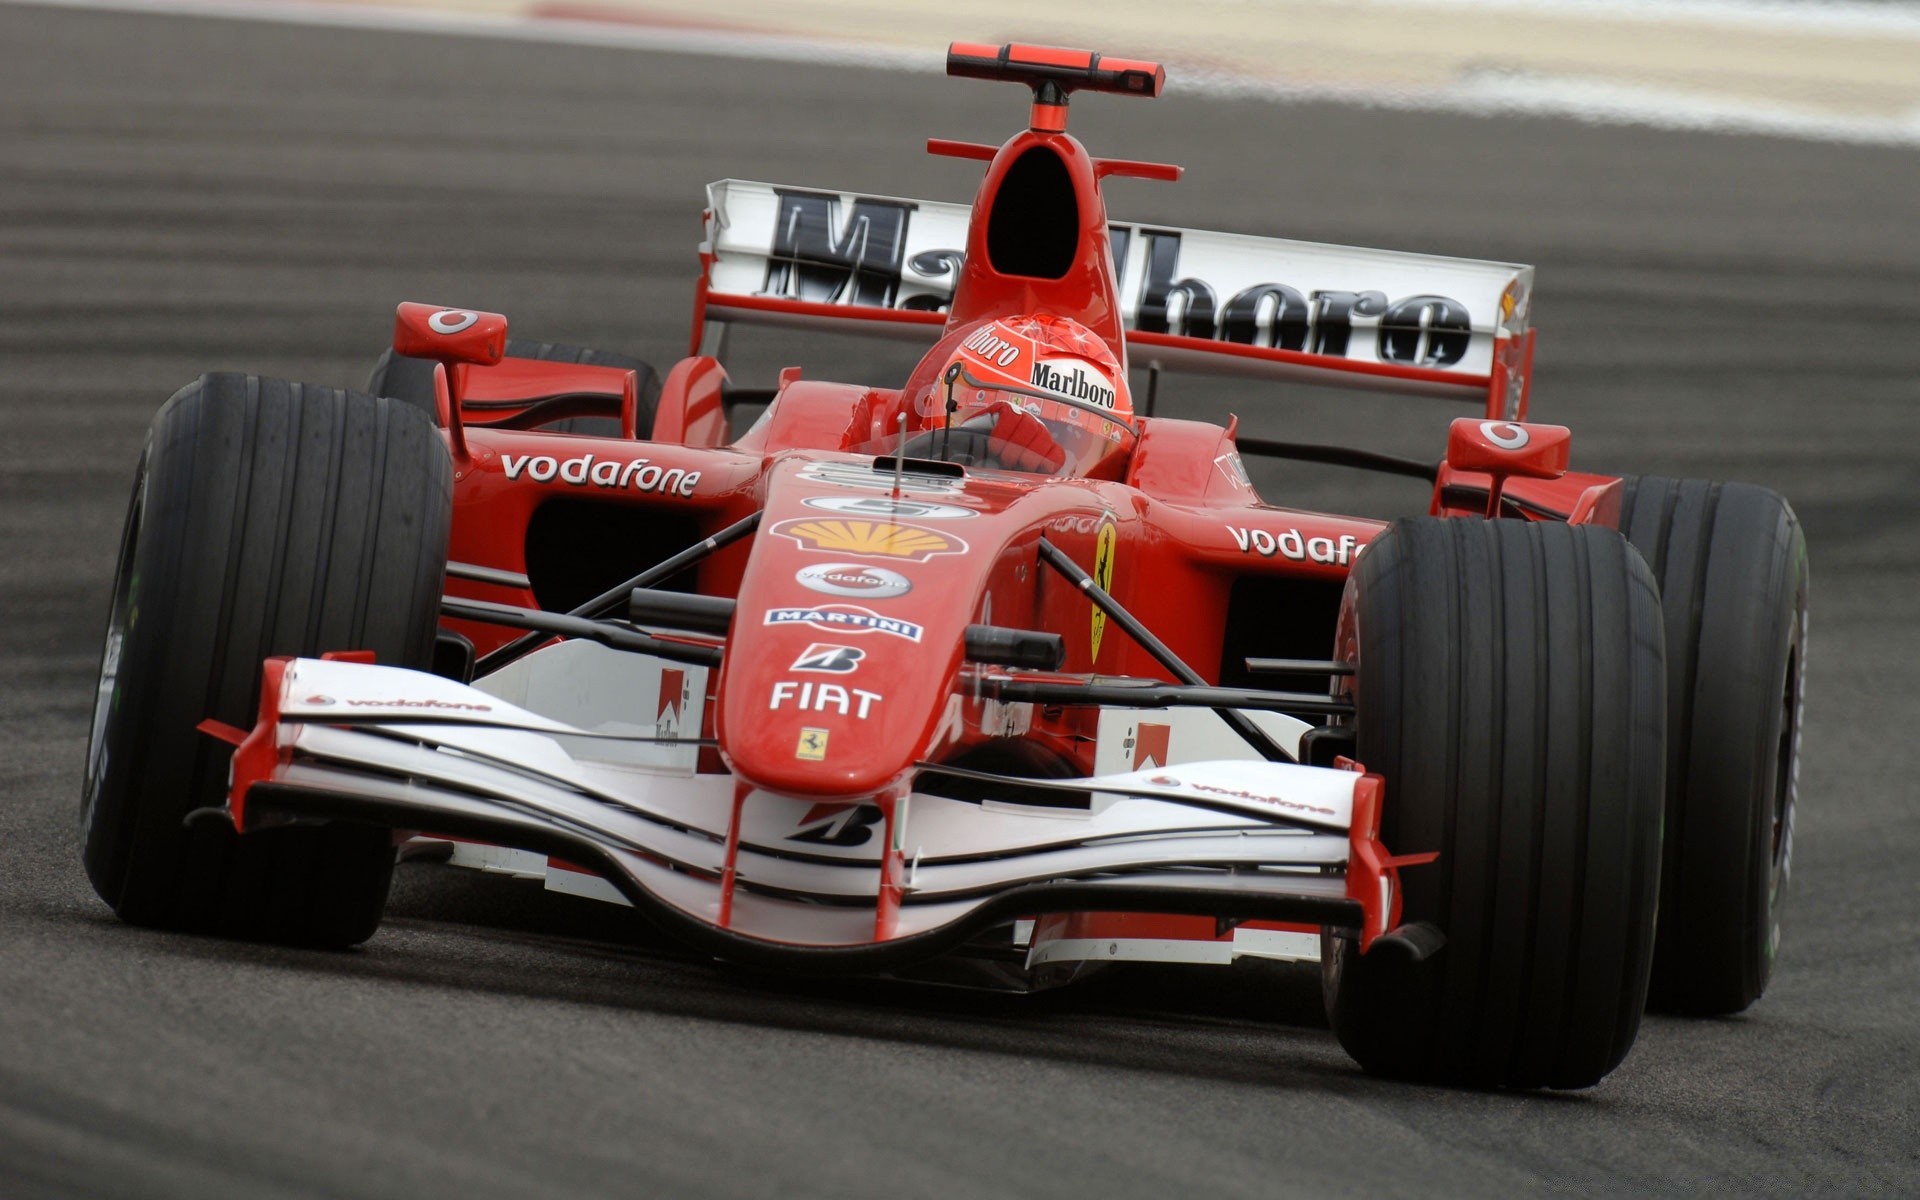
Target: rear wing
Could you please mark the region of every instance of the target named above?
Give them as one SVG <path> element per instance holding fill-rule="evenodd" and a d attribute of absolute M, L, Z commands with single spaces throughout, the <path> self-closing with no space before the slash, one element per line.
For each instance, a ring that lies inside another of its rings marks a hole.
<path fill-rule="evenodd" d="M 1423 395 L 1483 404 L 1489 417 L 1519 421 L 1525 417 L 1534 332 L 1528 324 L 1533 269 L 1529 266 L 1116 222 L 1109 226 L 1130 360 L 1155 367 Z M 940 332 L 965 251 L 969 206 L 725 180 L 710 185 L 692 342 L 699 354 L 713 324 L 760 323 L 906 337 L 931 343 Z"/>

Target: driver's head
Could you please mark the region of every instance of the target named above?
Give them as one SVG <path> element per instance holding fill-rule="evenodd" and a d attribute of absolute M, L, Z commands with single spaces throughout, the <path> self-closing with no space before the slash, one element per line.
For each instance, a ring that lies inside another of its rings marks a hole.
<path fill-rule="evenodd" d="M 934 394 L 943 402 L 953 404 L 955 422 L 1004 402 L 1045 420 L 1110 438 L 1114 425 L 1099 414 L 1129 423 L 1133 414 L 1122 368 L 1106 344 L 1089 330 L 1070 319 L 1043 314 L 995 320 L 979 326 L 961 342 L 941 374 Z"/>

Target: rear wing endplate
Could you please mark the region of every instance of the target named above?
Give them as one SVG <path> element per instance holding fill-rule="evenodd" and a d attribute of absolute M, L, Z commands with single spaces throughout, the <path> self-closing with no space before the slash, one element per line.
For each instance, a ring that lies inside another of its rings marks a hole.
<path fill-rule="evenodd" d="M 1518 420 L 1526 414 L 1533 334 L 1528 322 L 1533 269 L 1529 266 L 1116 222 L 1109 226 L 1130 360 L 1165 369 L 1246 376 L 1428 396 L 1484 404 L 1489 417 Z M 712 324 L 759 323 L 904 337 L 931 343 L 939 334 L 964 255 L 970 212 L 968 206 L 726 180 L 710 185 L 692 342 L 699 354 Z"/>

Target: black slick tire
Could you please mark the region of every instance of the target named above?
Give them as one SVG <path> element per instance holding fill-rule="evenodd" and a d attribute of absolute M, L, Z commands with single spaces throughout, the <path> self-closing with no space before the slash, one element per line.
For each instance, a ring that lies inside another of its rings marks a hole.
<path fill-rule="evenodd" d="M 1400 521 L 1370 545 L 1355 564 L 1342 624 L 1341 655 L 1355 662 L 1356 752 L 1368 769 L 1385 777 L 1381 839 L 1393 855 L 1439 851 L 1438 862 L 1403 869 L 1404 923 L 1429 923 L 1445 937 L 1441 949 L 1417 963 L 1382 944 L 1363 956 L 1352 938 L 1327 938 L 1323 964 L 1331 1023 L 1344 1047 L 1370 1073 L 1478 1087 L 1577 1088 L 1594 1084 L 1622 1061 L 1637 1034 L 1651 961 L 1659 862 L 1664 680 L 1658 595 L 1647 567 L 1613 530 L 1546 523 L 1424 519 Z"/>
<path fill-rule="evenodd" d="M 385 829 L 348 825 L 286 827 L 237 836 L 218 820 L 184 823 L 189 811 L 223 805 L 232 748 L 195 730 L 207 716 L 245 730 L 255 723 L 263 658 L 353 649 L 371 650 L 382 664 L 431 668 L 451 506 L 451 467 L 440 435 L 415 409 L 391 400 L 240 374 L 209 374 L 178 392 L 156 416 L 141 460 L 120 553 L 85 777 L 81 817 L 83 862 L 96 891 L 125 920 L 140 925 L 306 945 L 343 946 L 364 941 L 378 925 L 393 866 L 392 834 Z"/>
<path fill-rule="evenodd" d="M 633 370 L 636 374 L 636 436 L 644 439 L 651 435 L 660 387 L 659 377 L 650 364 L 628 355 L 596 349 L 510 338 L 504 351 L 507 357 Z M 395 398 L 421 409 L 431 418 L 437 418 L 432 360 L 398 355 L 390 348 L 383 351 L 372 371 L 366 388 L 370 394 Z M 564 419 L 541 428 L 551 431 L 614 437 L 620 436 L 620 422 L 612 417 L 588 416 Z"/>
<path fill-rule="evenodd" d="M 1624 483 L 1620 529 L 1650 565 L 1661 587 L 1668 654 L 1669 739 L 1663 880 L 1650 1003 L 1658 1010 L 1712 1016 L 1742 1011 L 1759 998 L 1768 983 L 1779 944 L 1781 907 L 1791 864 L 1808 600 L 1808 562 L 1804 536 L 1795 514 L 1779 494 L 1751 485 L 1630 476 Z"/>

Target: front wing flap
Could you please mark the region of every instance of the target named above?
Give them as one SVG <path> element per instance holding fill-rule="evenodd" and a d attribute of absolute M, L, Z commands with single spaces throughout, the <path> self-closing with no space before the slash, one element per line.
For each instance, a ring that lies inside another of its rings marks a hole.
<path fill-rule="evenodd" d="M 274 659 L 266 663 L 259 720 L 236 750 L 226 815 L 242 833 L 290 821 L 344 820 L 481 840 L 552 855 L 596 871 L 656 922 L 724 957 L 792 966 L 884 971 L 938 954 L 992 923 L 1050 912 L 1138 911 L 1286 921 L 1348 931 L 1368 945 L 1397 919 L 1396 863 L 1377 842 L 1379 779 L 1354 771 L 1260 762 L 1216 761 L 1057 781 L 1007 780 L 1030 797 L 1036 785 L 1060 793 L 1060 807 L 939 795 L 942 768 L 927 763 L 907 793 L 831 802 L 777 795 L 679 765 L 648 765 L 619 750 L 660 740 L 637 733 L 582 729 L 523 709 L 484 692 L 429 674 L 353 662 Z"/>

